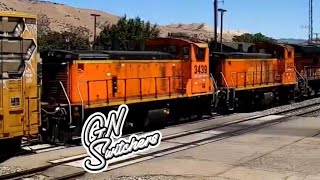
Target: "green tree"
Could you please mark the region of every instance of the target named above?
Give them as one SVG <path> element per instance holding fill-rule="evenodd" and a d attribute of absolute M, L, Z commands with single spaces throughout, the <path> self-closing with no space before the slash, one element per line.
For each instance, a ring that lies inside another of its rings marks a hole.
<path fill-rule="evenodd" d="M 52 32 L 52 31 L 47 34 L 48 35 L 43 36 L 42 41 L 41 47 L 40 51 L 48 49 L 55 49 L 74 50 L 86 50 L 90 49 L 90 45 L 89 38 L 84 38 L 73 32 L 63 31 L 65 32 Z"/>
<path fill-rule="evenodd" d="M 88 31 L 84 30 L 87 28 L 81 27 L 71 27 L 72 30 L 60 32 L 50 31 L 49 32 L 45 34 L 40 36 L 38 40 L 39 47 L 39 51 L 42 51 L 48 49 L 54 49 L 75 50 L 86 50 L 90 49 L 89 35 Z"/>
<path fill-rule="evenodd" d="M 278 42 L 274 39 L 266 36 L 260 33 L 252 34 L 246 33 L 244 34 L 243 34 L 239 36 L 234 36 L 233 39 L 234 42 L 239 42 L 252 43 L 263 42 L 274 43 Z"/>
<path fill-rule="evenodd" d="M 157 25 L 153 25 L 152 26 L 150 22 L 146 22 L 137 17 L 133 19 L 131 18 L 129 19 L 125 16 L 118 20 L 117 24 L 111 25 L 109 24 L 105 25 L 103 29 L 100 33 L 97 39 L 95 46 L 102 49 L 108 49 L 110 48 L 120 50 L 130 50 L 139 48 L 139 45 L 144 41 L 152 38 L 159 37 L 160 32 Z"/>

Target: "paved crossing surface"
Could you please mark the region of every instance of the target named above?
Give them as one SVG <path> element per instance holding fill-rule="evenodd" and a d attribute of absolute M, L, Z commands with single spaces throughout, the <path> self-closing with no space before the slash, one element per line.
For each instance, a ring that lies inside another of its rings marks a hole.
<path fill-rule="evenodd" d="M 320 118 L 308 117 L 295 117 L 293 120 L 272 126 L 242 135 L 226 139 L 186 150 L 140 163 L 98 174 L 86 174 L 86 176 L 76 179 L 169 179 L 210 179 L 225 180 L 229 179 L 250 180 L 262 180 L 267 179 L 278 180 L 313 180 L 320 179 Z M 69 168 L 77 168 L 75 164 L 70 164 Z"/>

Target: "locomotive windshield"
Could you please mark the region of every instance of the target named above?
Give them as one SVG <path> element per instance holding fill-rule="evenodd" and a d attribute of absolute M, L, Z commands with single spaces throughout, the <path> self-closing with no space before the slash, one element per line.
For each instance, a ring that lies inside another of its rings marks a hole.
<path fill-rule="evenodd" d="M 22 76 L 25 69 L 25 62 L 29 60 L 30 60 L 31 57 L 36 47 L 34 42 L 32 41 L 34 40 L 18 40 L 20 39 L 14 40 L 7 40 L 3 39 L 1 40 L 0 41 L 0 78 L 6 79 L 19 78 Z"/>

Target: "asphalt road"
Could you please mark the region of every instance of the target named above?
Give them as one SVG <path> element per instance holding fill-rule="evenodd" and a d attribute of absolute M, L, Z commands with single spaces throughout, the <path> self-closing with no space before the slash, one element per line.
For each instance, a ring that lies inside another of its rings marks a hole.
<path fill-rule="evenodd" d="M 242 135 L 238 136 L 179 152 L 155 159 L 139 163 L 122 168 L 98 174 L 87 174 L 82 179 L 145 179 L 150 179 L 154 180 L 161 179 L 175 179 L 179 180 L 186 179 L 210 179 L 225 180 L 229 179 L 258 180 L 280 180 L 284 179 L 289 180 L 313 180 L 320 179 L 320 118 L 308 117 L 296 117 L 289 121 Z"/>

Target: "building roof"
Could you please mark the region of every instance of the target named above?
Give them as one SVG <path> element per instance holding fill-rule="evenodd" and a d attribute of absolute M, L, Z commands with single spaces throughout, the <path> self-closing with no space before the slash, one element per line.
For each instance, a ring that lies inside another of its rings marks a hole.
<path fill-rule="evenodd" d="M 0 11 L 0 18 L 1 16 L 10 17 L 15 17 L 26 18 L 30 18 L 35 19 L 38 17 L 34 14 L 22 12 L 12 11 Z"/>

